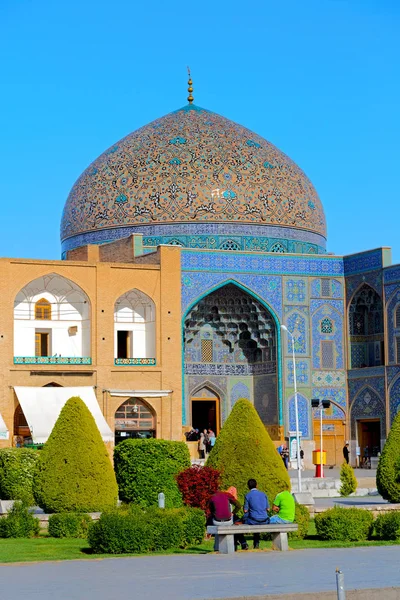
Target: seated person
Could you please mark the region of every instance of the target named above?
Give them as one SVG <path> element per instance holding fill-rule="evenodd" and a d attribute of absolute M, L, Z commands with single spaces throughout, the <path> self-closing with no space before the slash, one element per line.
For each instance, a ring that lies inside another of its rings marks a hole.
<path fill-rule="evenodd" d="M 277 494 L 277 495 L 273 503 L 273 510 L 276 514 L 270 517 L 270 523 L 293 523 L 295 518 L 295 501 L 292 495 L 289 491 L 285 490 Z"/>
<path fill-rule="evenodd" d="M 209 501 L 209 506 L 213 525 L 233 525 L 234 520 L 237 520 L 236 514 L 241 508 L 241 506 L 237 499 L 237 493 L 236 488 L 230 487 L 227 492 L 221 491 L 214 492 Z M 247 550 L 248 546 L 243 535 L 244 534 L 235 534 L 235 549 L 238 542 L 241 545 L 242 549 Z M 217 537 L 215 536 L 214 551 L 219 551 Z"/>
<path fill-rule="evenodd" d="M 257 483 L 255 479 L 249 479 L 248 484 L 249 492 L 245 497 L 243 522 L 249 525 L 260 525 L 269 523 L 269 519 L 267 511 L 269 508 L 269 504 L 268 499 L 265 493 L 257 489 Z M 259 548 L 260 534 L 256 533 L 254 535 L 253 546 L 255 549 Z"/>

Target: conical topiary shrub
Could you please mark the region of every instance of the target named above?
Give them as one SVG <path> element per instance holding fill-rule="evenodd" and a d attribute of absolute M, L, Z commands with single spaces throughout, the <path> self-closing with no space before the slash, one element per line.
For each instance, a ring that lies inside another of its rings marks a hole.
<path fill-rule="evenodd" d="M 286 490 L 290 490 L 290 479 L 280 456 L 253 405 L 248 400 L 242 399 L 236 402 L 218 437 L 207 461 L 207 465 L 221 471 L 221 481 L 223 489 L 233 485 L 237 488 L 239 501 L 243 503 L 244 496 L 248 492 L 247 481 L 251 478 L 256 479 L 260 490 L 266 492 L 271 504 L 277 493 Z"/>
<path fill-rule="evenodd" d="M 376 479 L 378 492 L 382 495 L 383 498 L 393 503 L 400 503 L 400 412 L 398 412 L 393 422 L 378 464 L 377 475 Z"/>
<path fill-rule="evenodd" d="M 35 470 L 33 485 L 33 490 L 36 502 L 46 513 L 73 511 L 87 512 L 98 511 L 117 506 L 118 490 L 113 467 L 100 433 L 93 417 L 86 405 L 79 397 L 71 397 L 63 408 L 47 442 L 41 452 Z"/>

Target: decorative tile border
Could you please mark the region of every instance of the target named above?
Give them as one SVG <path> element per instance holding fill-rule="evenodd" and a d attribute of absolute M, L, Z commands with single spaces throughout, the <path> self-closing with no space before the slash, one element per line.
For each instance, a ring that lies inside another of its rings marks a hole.
<path fill-rule="evenodd" d="M 114 365 L 117 366 L 156 366 L 156 358 L 118 358 L 114 360 Z"/>
<path fill-rule="evenodd" d="M 314 371 L 312 374 L 312 384 L 315 386 L 341 387 L 344 387 L 346 384 L 346 375 L 345 371 Z"/>
<path fill-rule="evenodd" d="M 91 357 L 14 357 L 14 364 L 17 365 L 29 364 L 40 365 L 91 365 L 92 361 Z"/>

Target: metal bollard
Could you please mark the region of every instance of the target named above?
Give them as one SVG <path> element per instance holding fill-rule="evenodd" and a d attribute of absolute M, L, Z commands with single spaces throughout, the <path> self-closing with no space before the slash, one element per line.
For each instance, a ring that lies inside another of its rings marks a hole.
<path fill-rule="evenodd" d="M 165 507 L 165 496 L 162 492 L 158 494 L 158 507 L 164 509 Z"/>
<path fill-rule="evenodd" d="M 338 568 L 336 570 L 337 596 L 338 600 L 346 600 L 346 597 L 344 585 L 344 575 L 342 571 Z"/>

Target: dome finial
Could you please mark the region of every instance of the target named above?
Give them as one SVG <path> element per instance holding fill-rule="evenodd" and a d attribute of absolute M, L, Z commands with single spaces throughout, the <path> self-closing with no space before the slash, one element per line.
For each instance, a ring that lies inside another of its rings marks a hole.
<path fill-rule="evenodd" d="M 192 104 L 194 100 L 194 98 L 192 94 L 193 90 L 192 83 L 193 83 L 191 77 L 190 69 L 191 68 L 187 67 L 188 73 L 188 78 L 189 76 L 188 83 L 188 89 L 189 95 L 187 99 L 188 99 L 189 104 Z"/>

